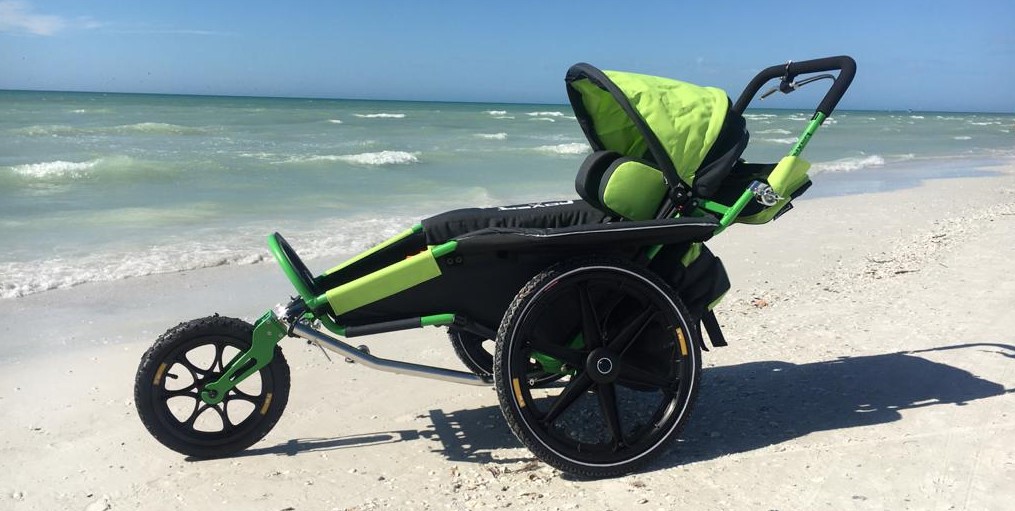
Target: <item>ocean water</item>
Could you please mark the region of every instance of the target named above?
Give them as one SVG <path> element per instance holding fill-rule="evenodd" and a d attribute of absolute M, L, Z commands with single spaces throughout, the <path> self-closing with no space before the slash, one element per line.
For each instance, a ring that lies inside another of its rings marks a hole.
<path fill-rule="evenodd" d="M 431 214 L 458 207 L 485 206 L 574 197 L 573 182 L 578 165 L 590 150 L 567 105 L 476 104 L 0 91 L 0 240 L 0 300 L 97 281 L 108 281 L 225 265 L 254 264 L 270 259 L 264 237 L 275 230 L 282 232 L 306 259 L 358 252 Z M 823 193 L 862 193 L 872 171 L 882 175 L 924 173 L 930 178 L 971 171 L 969 161 L 982 165 L 1015 159 L 1015 115 L 997 114 L 838 111 L 812 140 L 804 156 L 814 164 L 815 189 L 821 189 L 821 174 L 834 174 Z M 809 111 L 750 110 L 747 115 L 752 138 L 746 156 L 749 161 L 775 161 L 789 150 L 809 118 Z"/>

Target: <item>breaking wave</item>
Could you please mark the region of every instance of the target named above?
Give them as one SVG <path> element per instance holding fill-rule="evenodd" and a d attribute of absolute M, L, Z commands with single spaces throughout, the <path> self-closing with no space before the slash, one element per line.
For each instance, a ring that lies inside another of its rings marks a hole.
<path fill-rule="evenodd" d="M 93 282 L 110 281 L 233 265 L 249 265 L 273 260 L 264 246 L 262 231 L 223 236 L 212 241 L 184 241 L 125 252 L 103 252 L 71 257 L 61 257 L 25 262 L 0 262 L 0 298 L 14 298 L 51 290 L 66 288 Z M 299 250 L 301 257 L 306 260 L 342 253 L 354 253 L 367 248 L 397 233 L 412 223 L 413 219 L 401 217 L 389 217 L 381 219 L 361 219 L 347 220 L 322 227 L 314 232 L 297 233 L 289 238 Z"/>
<path fill-rule="evenodd" d="M 413 153 L 401 151 L 382 151 L 345 155 L 319 155 L 294 157 L 280 163 L 303 163 L 326 162 L 344 162 L 358 165 L 373 166 L 414 164 L 419 162 L 418 153 Z"/>
<path fill-rule="evenodd" d="M 576 155 L 585 154 L 591 152 L 590 146 L 586 143 L 565 143 L 563 144 L 540 146 L 535 148 L 537 151 L 554 154 L 565 155 Z"/>
<path fill-rule="evenodd" d="M 762 141 L 780 144 L 784 144 L 789 145 L 797 143 L 797 138 L 793 137 L 788 137 L 786 138 L 767 138 L 759 139 Z"/>
<path fill-rule="evenodd" d="M 494 140 L 505 140 L 507 137 L 507 133 L 500 132 L 498 133 L 478 133 L 474 134 L 475 137 L 483 139 Z"/>
<path fill-rule="evenodd" d="M 355 117 L 373 119 L 377 118 L 394 119 L 401 119 L 406 117 L 406 114 L 402 113 L 374 113 L 370 114 L 354 114 Z"/>
<path fill-rule="evenodd" d="M 51 182 L 60 180 L 89 178 L 95 175 L 151 171 L 152 163 L 143 164 L 127 156 L 110 156 L 87 161 L 79 162 L 60 160 L 17 165 L 4 168 L 0 166 L 0 176 L 11 176 L 25 180 Z"/>
<path fill-rule="evenodd" d="M 816 172 L 845 172 L 859 170 L 865 168 L 882 166 L 886 163 L 884 158 L 879 155 L 870 155 L 860 157 L 846 158 L 829 162 L 815 163 L 812 168 Z"/>

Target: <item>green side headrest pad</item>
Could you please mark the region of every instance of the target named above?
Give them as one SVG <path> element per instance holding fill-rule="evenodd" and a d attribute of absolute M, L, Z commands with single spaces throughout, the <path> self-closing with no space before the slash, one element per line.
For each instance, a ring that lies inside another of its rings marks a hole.
<path fill-rule="evenodd" d="M 599 201 L 609 212 L 629 220 L 646 220 L 655 218 L 665 196 L 667 188 L 661 171 L 643 162 L 627 158 L 619 158 L 607 168 L 600 183 L 598 194 Z"/>

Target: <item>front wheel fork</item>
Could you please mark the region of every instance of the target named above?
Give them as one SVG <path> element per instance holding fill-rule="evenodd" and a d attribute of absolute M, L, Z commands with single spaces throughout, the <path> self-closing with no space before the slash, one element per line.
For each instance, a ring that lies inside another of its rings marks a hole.
<path fill-rule="evenodd" d="M 276 345 L 287 335 L 287 328 L 273 311 L 267 311 L 255 324 L 250 348 L 234 357 L 226 366 L 225 372 L 215 381 L 207 384 L 200 393 L 201 401 L 211 405 L 215 405 L 223 401 L 229 391 L 236 387 L 240 382 L 269 364 L 273 358 Z"/>

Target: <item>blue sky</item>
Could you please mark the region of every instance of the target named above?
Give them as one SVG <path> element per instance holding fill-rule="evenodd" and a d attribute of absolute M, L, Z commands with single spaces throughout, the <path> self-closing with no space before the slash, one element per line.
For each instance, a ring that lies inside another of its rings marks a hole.
<path fill-rule="evenodd" d="M 569 65 L 583 60 L 602 68 L 655 74 L 725 88 L 734 98 L 757 70 L 777 63 L 848 53 L 858 61 L 858 78 L 840 106 L 847 108 L 1015 112 L 1015 0 L 788 2 L 715 0 L 711 2 L 645 1 L 415 1 L 374 0 L 355 2 L 328 1 L 142 0 L 0 0 L 0 89 L 24 89 L 461 101 L 566 102 L 561 78 Z M 795 94 L 774 106 L 813 106 L 817 90 Z"/>

